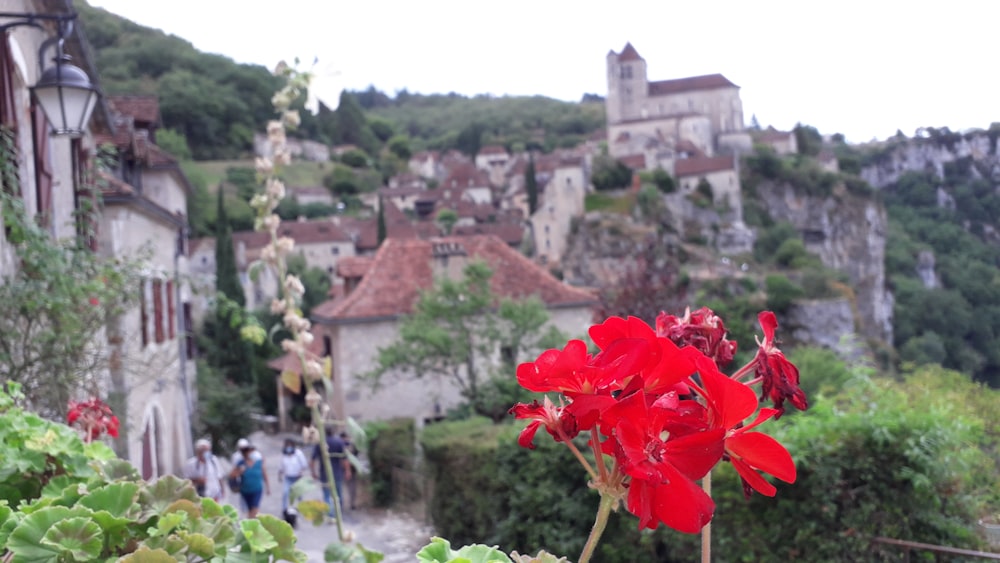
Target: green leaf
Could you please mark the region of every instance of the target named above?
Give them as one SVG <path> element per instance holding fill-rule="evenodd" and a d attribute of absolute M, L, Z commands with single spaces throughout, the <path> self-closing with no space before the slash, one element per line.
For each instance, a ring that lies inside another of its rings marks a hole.
<path fill-rule="evenodd" d="M 172 556 L 166 551 L 162 549 L 153 549 L 143 546 L 136 551 L 118 560 L 121 563 L 177 563 L 177 559 Z"/>
<path fill-rule="evenodd" d="M 296 549 L 296 543 L 297 539 L 293 529 L 289 523 L 272 515 L 266 514 L 260 514 L 257 518 L 264 530 L 269 533 L 277 544 L 272 553 L 276 559 L 290 561 L 300 561 L 304 563 L 307 558 L 305 553 Z"/>
<path fill-rule="evenodd" d="M 355 549 L 350 545 L 338 542 L 333 542 L 328 544 L 324 551 L 324 561 L 331 563 L 348 563 L 353 559 L 356 553 Z"/>
<path fill-rule="evenodd" d="M 279 545 L 274 536 L 265 529 L 259 519 L 248 519 L 240 521 L 240 528 L 250 547 L 254 553 L 262 553 L 267 552 L 278 547 Z"/>
<path fill-rule="evenodd" d="M 77 504 L 89 508 L 94 511 L 103 510 L 116 517 L 123 517 L 136 514 L 139 510 L 136 501 L 140 487 L 137 483 L 120 482 L 110 484 L 100 488 L 81 498 Z"/>
<path fill-rule="evenodd" d="M 181 537 L 188 546 L 189 551 L 205 559 L 210 559 L 216 555 L 215 550 L 215 543 L 213 539 L 203 534 L 197 533 L 181 533 Z"/>
<path fill-rule="evenodd" d="M 145 522 L 150 518 L 164 512 L 176 501 L 183 498 L 193 502 L 199 502 L 199 497 L 194 487 L 189 480 L 179 478 L 172 475 L 167 475 L 160 478 L 152 485 L 140 490 L 139 501 L 143 511 L 138 521 Z"/>
<path fill-rule="evenodd" d="M 61 554 L 70 556 L 74 561 L 92 561 L 101 553 L 103 546 L 103 534 L 100 526 L 89 518 L 76 517 L 56 522 L 43 536 L 40 543 L 58 549 Z"/>
<path fill-rule="evenodd" d="M 317 526 L 323 524 L 328 511 L 328 507 L 325 502 L 317 500 L 306 500 L 298 503 L 296 507 L 301 517 Z"/>
<path fill-rule="evenodd" d="M 452 550 L 449 541 L 439 537 L 433 537 L 430 543 L 417 553 L 417 560 L 421 563 L 512 563 L 510 558 L 504 553 L 493 547 L 477 544 L 462 547 L 457 551 Z"/>
<path fill-rule="evenodd" d="M 81 509 L 72 509 L 61 506 L 53 506 L 44 508 L 27 516 L 19 522 L 10 534 L 6 546 L 9 551 L 15 555 L 14 561 L 26 563 L 43 563 L 59 561 L 62 550 L 57 546 L 41 543 L 46 534 L 56 523 L 78 516 L 87 514 Z"/>

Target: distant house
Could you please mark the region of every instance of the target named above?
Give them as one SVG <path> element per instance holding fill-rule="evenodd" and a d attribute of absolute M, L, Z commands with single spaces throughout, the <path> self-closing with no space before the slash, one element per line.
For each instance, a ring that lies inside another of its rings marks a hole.
<path fill-rule="evenodd" d="M 288 197 L 294 200 L 301 206 L 305 206 L 314 204 L 318 204 L 330 206 L 334 206 L 334 199 L 331 193 L 327 188 L 320 186 L 287 186 Z"/>
<path fill-rule="evenodd" d="M 461 399 L 454 384 L 443 378 L 432 377 L 417 379 L 387 375 L 380 389 L 375 392 L 362 376 L 376 366 L 378 349 L 397 341 L 401 317 L 411 312 L 421 292 L 432 288 L 436 279 L 460 277 L 468 261 L 481 260 L 492 268 L 491 288 L 498 296 L 518 299 L 536 295 L 546 304 L 553 325 L 569 334 L 579 335 L 590 324 L 597 301 L 590 292 L 564 284 L 495 236 L 472 235 L 429 239 L 387 239 L 370 262 L 353 272 L 356 280 L 344 285 L 351 289 L 343 296 L 320 305 L 313 310 L 315 342 L 321 342 L 317 353 L 332 357 L 334 394 L 330 399 L 336 417 L 348 416 L 361 420 L 376 420 L 401 416 L 419 418 L 434 416 L 456 405 Z M 288 362 L 280 359 L 271 364 L 276 369 L 288 368 Z"/>
<path fill-rule="evenodd" d="M 798 150 L 797 144 L 797 140 L 793 132 L 776 130 L 773 126 L 770 126 L 763 130 L 750 133 L 754 142 L 765 145 L 770 147 L 779 155 L 797 154 Z"/>
<path fill-rule="evenodd" d="M 489 180 L 493 186 L 498 187 L 503 185 L 505 176 L 509 165 L 511 161 L 511 157 L 505 148 L 499 145 L 489 145 L 481 148 L 475 158 L 475 167 L 488 175 Z"/>

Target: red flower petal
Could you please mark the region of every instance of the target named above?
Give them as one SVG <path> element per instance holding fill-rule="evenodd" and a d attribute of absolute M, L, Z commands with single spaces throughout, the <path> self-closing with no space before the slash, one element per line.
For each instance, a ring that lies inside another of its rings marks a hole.
<path fill-rule="evenodd" d="M 727 429 L 733 428 L 755 412 L 758 406 L 758 400 L 755 392 L 744 383 L 734 380 L 719 372 L 715 362 L 704 356 L 696 362 L 706 396 L 706 400 L 713 413 L 713 427 Z"/>
<path fill-rule="evenodd" d="M 747 486 L 766 496 L 773 497 L 777 491 L 776 487 L 765 479 L 756 471 L 745 462 L 736 458 L 731 458 L 731 463 L 743 480 L 745 485 L 744 490 L 745 494 L 749 499 L 750 493 Z"/>
<path fill-rule="evenodd" d="M 726 449 L 734 459 L 740 458 L 752 467 L 770 474 L 783 481 L 793 483 L 796 479 L 797 474 L 794 462 L 786 448 L 773 438 L 760 432 L 738 432 L 726 439 Z"/>
<path fill-rule="evenodd" d="M 520 433 L 518 439 L 518 444 L 522 447 L 530 449 L 535 449 L 533 442 L 534 437 L 542 421 L 534 420 L 525 427 Z"/>

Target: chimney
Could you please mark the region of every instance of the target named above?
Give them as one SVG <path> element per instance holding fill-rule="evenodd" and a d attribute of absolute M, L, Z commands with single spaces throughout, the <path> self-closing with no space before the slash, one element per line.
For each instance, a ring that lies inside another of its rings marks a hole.
<path fill-rule="evenodd" d="M 468 261 L 467 252 L 461 243 L 453 240 L 446 240 L 438 239 L 432 242 L 432 259 L 434 279 L 440 279 L 461 280 L 463 276 L 465 267 Z"/>

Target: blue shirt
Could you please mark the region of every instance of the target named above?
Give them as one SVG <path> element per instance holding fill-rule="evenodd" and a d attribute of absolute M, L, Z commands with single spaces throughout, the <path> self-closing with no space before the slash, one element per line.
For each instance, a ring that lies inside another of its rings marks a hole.
<path fill-rule="evenodd" d="M 343 465 L 345 446 L 343 440 L 338 436 L 332 435 L 327 437 L 326 441 L 335 481 L 343 481 L 344 477 L 344 472 Z M 327 478 L 325 464 L 320 463 L 319 473 L 321 482 L 326 482 Z M 317 460 L 321 459 L 321 448 L 318 443 L 314 448 L 312 459 Z"/>
<path fill-rule="evenodd" d="M 238 466 L 245 468 L 241 478 L 240 493 L 255 493 L 263 490 L 263 459 L 258 455 L 256 456 L 251 454 L 250 459 L 251 466 L 244 458 L 238 462 Z"/>

